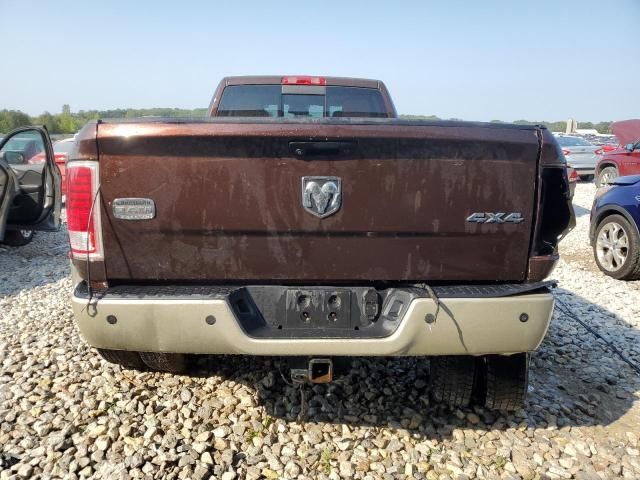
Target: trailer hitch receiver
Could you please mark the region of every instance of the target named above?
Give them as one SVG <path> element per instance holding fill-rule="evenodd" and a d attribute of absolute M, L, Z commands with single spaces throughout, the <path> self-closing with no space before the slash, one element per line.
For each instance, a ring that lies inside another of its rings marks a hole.
<path fill-rule="evenodd" d="M 333 363 L 331 359 L 327 358 L 315 358 L 308 361 L 307 369 L 299 368 L 291 368 L 291 378 L 293 382 L 298 383 L 310 382 L 315 384 L 324 383 L 330 383 L 333 379 Z"/>

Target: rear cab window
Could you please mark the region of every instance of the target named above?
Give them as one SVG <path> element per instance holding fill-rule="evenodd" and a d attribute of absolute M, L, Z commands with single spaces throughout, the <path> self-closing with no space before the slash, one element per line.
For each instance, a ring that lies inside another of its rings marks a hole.
<path fill-rule="evenodd" d="M 354 117 L 375 118 L 385 118 L 389 117 L 381 91 L 375 88 L 335 86 L 304 88 L 289 88 L 279 85 L 228 85 L 223 91 L 217 110 L 217 116 L 226 117 L 269 117 L 292 118 Z"/>

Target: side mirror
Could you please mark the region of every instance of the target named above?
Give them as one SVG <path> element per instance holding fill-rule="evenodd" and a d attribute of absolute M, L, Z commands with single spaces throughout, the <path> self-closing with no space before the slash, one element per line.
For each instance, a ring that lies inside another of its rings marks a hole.
<path fill-rule="evenodd" d="M 630 152 L 634 151 L 634 146 L 636 146 L 632 143 L 630 143 L 625 145 L 625 149 Z"/>
<path fill-rule="evenodd" d="M 45 153 L 45 142 L 49 142 L 49 138 L 45 138 L 47 132 L 35 127 L 19 127 L 4 137 L 0 143 L 0 153 L 8 164 L 15 165 L 24 165 L 35 156 L 41 153 L 44 155 L 43 164 L 48 159 Z"/>
<path fill-rule="evenodd" d="M 5 151 L 7 152 L 3 152 L 3 158 L 7 164 L 20 165 L 24 163 L 24 156 L 22 153 L 14 151 Z"/>

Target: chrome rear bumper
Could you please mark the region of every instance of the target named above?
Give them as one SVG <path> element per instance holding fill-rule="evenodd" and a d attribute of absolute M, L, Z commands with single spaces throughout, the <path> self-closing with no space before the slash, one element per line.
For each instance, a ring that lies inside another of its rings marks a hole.
<path fill-rule="evenodd" d="M 90 345 L 101 348 L 122 350 L 208 354 L 359 356 L 408 356 L 506 354 L 536 350 L 547 332 L 554 306 L 553 296 L 547 289 L 538 292 L 491 298 L 442 298 L 439 310 L 434 299 L 428 297 L 414 298 L 408 305 L 397 327 L 387 336 L 375 338 L 323 338 L 320 331 L 317 338 L 265 338 L 252 336 L 243 328 L 227 298 L 147 297 L 143 295 L 109 296 L 88 303 L 88 299 L 75 293 L 73 297 L 73 310 L 82 335 Z"/>

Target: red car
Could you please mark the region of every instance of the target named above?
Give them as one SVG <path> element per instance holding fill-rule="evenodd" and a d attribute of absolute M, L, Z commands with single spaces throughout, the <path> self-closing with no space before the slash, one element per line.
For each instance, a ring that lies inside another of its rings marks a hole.
<path fill-rule="evenodd" d="M 75 138 L 68 138 L 56 142 L 53 146 L 55 162 L 61 174 L 62 178 L 61 191 L 63 195 L 66 194 L 66 162 L 69 154 L 75 143 Z M 45 155 L 43 151 L 26 161 L 30 164 L 45 163 Z"/>
<path fill-rule="evenodd" d="M 611 129 L 619 141 L 621 147 L 608 152 L 603 152 L 601 160 L 597 164 L 595 173 L 597 186 L 601 187 L 607 184 L 616 177 L 629 175 L 640 174 L 640 119 L 636 119 L 616 122 L 611 125 Z"/>

